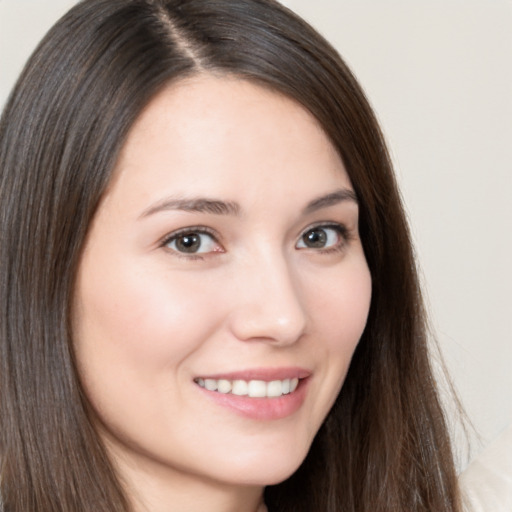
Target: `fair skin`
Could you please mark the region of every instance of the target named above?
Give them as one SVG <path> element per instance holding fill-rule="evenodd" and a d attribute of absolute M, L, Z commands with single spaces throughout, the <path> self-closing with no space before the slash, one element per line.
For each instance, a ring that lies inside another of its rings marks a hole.
<path fill-rule="evenodd" d="M 263 487 L 286 479 L 298 468 L 342 386 L 352 356 L 365 325 L 371 296 L 371 280 L 358 233 L 358 205 L 343 163 L 314 118 L 294 101 L 241 79 L 202 75 L 171 85 L 152 100 L 132 128 L 116 166 L 113 179 L 92 223 L 79 268 L 73 312 L 76 357 L 83 385 L 97 418 L 98 428 L 137 512 L 205 512 L 251 512 L 263 510 Z"/>

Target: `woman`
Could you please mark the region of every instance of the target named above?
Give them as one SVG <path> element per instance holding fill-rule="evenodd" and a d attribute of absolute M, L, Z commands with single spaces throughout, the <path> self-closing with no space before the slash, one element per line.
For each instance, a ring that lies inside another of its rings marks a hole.
<path fill-rule="evenodd" d="M 4 110 L 0 127 L 1 209 L 1 494 L 5 511 L 245 510 L 250 511 L 458 511 L 459 501 L 450 445 L 429 362 L 422 305 L 406 222 L 382 136 L 360 87 L 334 50 L 304 22 L 272 0 L 86 0 L 70 11 L 49 33 L 27 65 Z"/>

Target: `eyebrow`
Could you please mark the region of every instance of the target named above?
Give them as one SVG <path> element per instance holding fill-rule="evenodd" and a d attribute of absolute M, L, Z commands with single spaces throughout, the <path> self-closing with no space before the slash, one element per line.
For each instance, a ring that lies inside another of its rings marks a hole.
<path fill-rule="evenodd" d="M 174 198 L 170 197 L 163 200 L 143 211 L 139 218 L 144 218 L 159 212 L 176 210 L 189 212 L 239 216 L 241 213 L 241 208 L 238 203 L 231 201 L 225 201 L 212 198 Z M 340 189 L 333 192 L 315 199 L 307 204 L 302 213 L 306 214 L 347 201 L 358 203 L 355 193 L 349 189 Z"/>
<path fill-rule="evenodd" d="M 219 215 L 239 215 L 241 210 L 240 206 L 235 202 L 206 198 L 167 198 L 148 208 L 141 215 L 141 217 L 146 217 L 161 211 L 178 210 L 189 212 L 202 213 L 207 213 Z"/>
<path fill-rule="evenodd" d="M 348 201 L 358 204 L 357 196 L 356 196 L 355 192 L 349 189 L 344 188 L 335 191 L 326 195 L 322 196 L 311 201 L 303 210 L 303 214 L 307 214 L 311 213 L 320 209 L 326 208 L 343 202 Z"/>

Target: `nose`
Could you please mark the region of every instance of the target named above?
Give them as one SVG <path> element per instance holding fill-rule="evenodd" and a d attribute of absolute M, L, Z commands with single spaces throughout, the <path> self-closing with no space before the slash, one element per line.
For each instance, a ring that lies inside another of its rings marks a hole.
<path fill-rule="evenodd" d="M 234 278 L 234 285 L 237 291 L 234 295 L 235 303 L 229 318 L 230 328 L 235 337 L 242 341 L 265 341 L 281 345 L 291 345 L 301 338 L 305 331 L 307 323 L 306 310 L 302 300 L 299 280 L 287 263 L 284 257 L 268 257 L 262 256 L 243 266 Z"/>

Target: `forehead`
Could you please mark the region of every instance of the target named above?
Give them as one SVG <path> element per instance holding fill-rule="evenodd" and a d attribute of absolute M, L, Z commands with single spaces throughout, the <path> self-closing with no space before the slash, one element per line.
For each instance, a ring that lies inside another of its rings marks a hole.
<path fill-rule="evenodd" d="M 150 102 L 134 124 L 123 147 L 115 171 L 111 190 L 121 191 L 128 186 L 151 196 L 168 188 L 167 193 L 188 193 L 191 187 L 197 194 L 239 195 L 248 190 L 259 190 L 266 195 L 272 190 L 304 192 L 310 189 L 331 189 L 343 186 L 350 188 L 350 182 L 338 154 L 316 119 L 303 107 L 290 98 L 243 79 L 199 75 L 173 84 L 162 91 Z M 311 190 L 314 194 L 324 190 Z"/>

